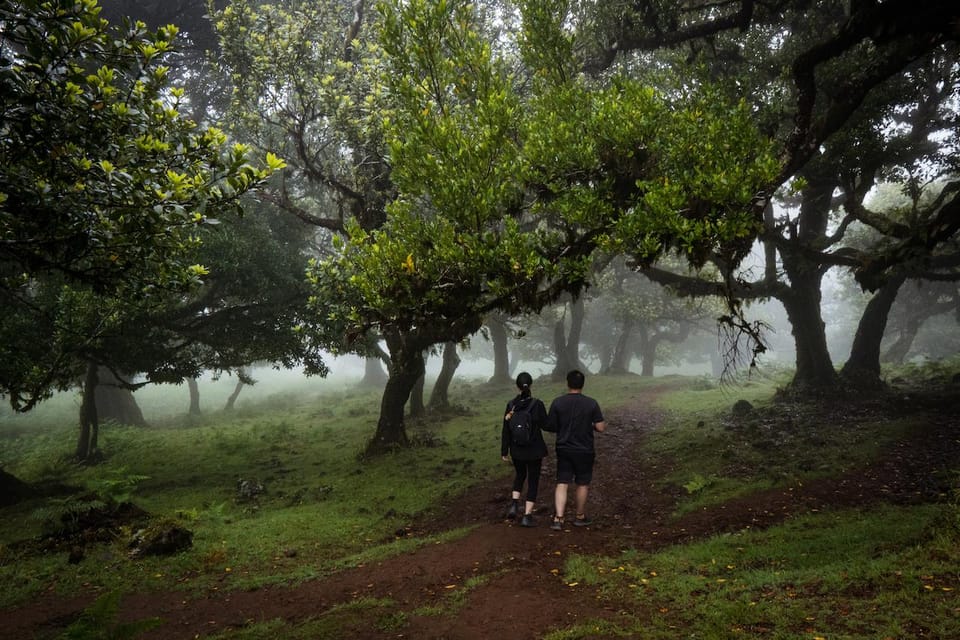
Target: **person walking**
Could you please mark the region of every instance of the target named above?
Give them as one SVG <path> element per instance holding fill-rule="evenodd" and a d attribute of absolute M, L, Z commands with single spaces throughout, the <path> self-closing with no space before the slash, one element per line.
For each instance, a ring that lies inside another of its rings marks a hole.
<path fill-rule="evenodd" d="M 547 412 L 542 401 L 533 397 L 531 391 L 533 379 L 529 373 L 523 372 L 516 377 L 516 384 L 519 394 L 507 403 L 501 434 L 501 456 L 504 461 L 512 460 L 515 470 L 515 476 L 512 486 L 511 503 L 507 513 L 507 518 L 512 520 L 521 515 L 521 493 L 525 482 L 527 487 L 520 525 L 526 527 L 535 527 L 533 511 L 538 493 L 542 462 L 548 451 L 541 430 L 547 419 Z"/>
<path fill-rule="evenodd" d="M 599 405 L 596 400 L 582 393 L 585 381 L 585 375 L 578 370 L 571 370 L 566 377 L 568 392 L 552 401 L 548 414 L 545 430 L 556 433 L 556 462 L 555 515 L 551 525 L 552 530 L 562 530 L 568 495 L 568 488 L 571 483 L 575 483 L 575 498 L 576 516 L 573 522 L 574 526 L 586 526 L 592 523 L 585 510 L 595 460 L 594 433 L 606 430 L 606 423 Z"/>

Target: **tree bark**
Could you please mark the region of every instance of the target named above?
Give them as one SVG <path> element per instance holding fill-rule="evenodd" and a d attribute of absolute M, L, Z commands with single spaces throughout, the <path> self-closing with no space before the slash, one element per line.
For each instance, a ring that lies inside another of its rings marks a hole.
<path fill-rule="evenodd" d="M 623 374 L 629 372 L 629 363 L 632 352 L 629 348 L 630 339 L 632 335 L 633 324 L 631 320 L 626 320 L 623 324 L 609 365 L 608 372 L 614 374 Z"/>
<path fill-rule="evenodd" d="M 118 379 L 108 368 L 100 366 L 98 370 L 98 378 L 99 382 L 96 387 L 95 398 L 99 421 L 112 420 L 120 424 L 142 427 L 148 426 L 137 403 L 133 393 L 130 389 L 125 387 L 126 381 Z"/>
<path fill-rule="evenodd" d="M 381 400 L 380 415 L 375 433 L 366 448 L 365 455 L 375 455 L 406 446 L 410 443 L 405 429 L 404 410 L 413 388 L 417 381 L 424 373 L 423 344 L 413 336 L 392 333 L 385 336 L 391 357 L 391 363 L 388 377 Z"/>
<path fill-rule="evenodd" d="M 575 368 L 585 371 L 586 368 L 580 359 L 580 345 L 585 315 L 585 305 L 582 297 L 577 297 L 571 304 L 571 322 L 566 344 L 567 354 L 567 360 L 574 365 L 570 368 Z"/>
<path fill-rule="evenodd" d="M 800 280 L 791 275 L 791 292 L 781 298 L 789 320 L 796 350 L 796 364 L 795 373 L 790 385 L 794 390 L 835 388 L 839 378 L 829 354 L 825 333 L 825 326 L 820 309 L 821 295 L 819 277 Z"/>
<path fill-rule="evenodd" d="M 189 392 L 189 409 L 188 411 L 189 415 L 201 415 L 199 389 L 197 379 L 191 377 L 186 380 Z"/>
<path fill-rule="evenodd" d="M 96 389 L 98 382 L 98 364 L 90 360 L 87 365 L 87 369 L 82 388 L 82 399 L 79 416 L 80 422 L 80 432 L 76 449 L 76 457 L 78 461 L 85 462 L 91 461 L 97 456 L 98 438 L 98 431 L 99 427 L 96 403 Z"/>
<path fill-rule="evenodd" d="M 364 375 L 359 384 L 364 387 L 381 388 L 386 384 L 388 376 L 383 367 L 383 360 L 379 357 L 368 357 L 364 359 Z"/>
<path fill-rule="evenodd" d="M 882 357 L 882 361 L 893 364 L 902 364 L 905 360 L 912 346 L 914 340 L 920 328 L 920 321 L 914 318 L 910 318 L 903 326 L 896 340 L 888 348 Z"/>
<path fill-rule="evenodd" d="M 898 273 L 887 280 L 869 301 L 859 321 L 849 357 L 841 370 L 841 377 L 855 386 L 873 388 L 881 386 L 880 371 L 880 350 L 888 319 L 890 310 L 907 276 Z"/>
<path fill-rule="evenodd" d="M 462 361 L 457 352 L 457 343 L 453 342 L 447 342 L 444 346 L 442 362 L 442 367 L 431 393 L 429 404 L 430 409 L 446 409 L 450 407 L 449 398 L 449 389 L 457 369 Z"/>
<path fill-rule="evenodd" d="M 409 409 L 409 417 L 413 419 L 423 419 L 426 415 L 426 406 L 424 400 L 425 378 L 425 372 L 419 376 L 410 394 L 408 403 Z"/>
<path fill-rule="evenodd" d="M 508 334 L 505 322 L 499 315 L 488 317 L 486 323 L 490 336 L 493 347 L 494 357 L 494 372 L 490 380 L 491 383 L 506 383 L 512 380 L 510 364 Z"/>
<path fill-rule="evenodd" d="M 224 411 L 231 411 L 235 408 L 235 403 L 239 395 L 246 384 L 242 380 L 238 380 L 231 395 L 228 398 L 224 407 Z"/>
<path fill-rule="evenodd" d="M 832 195 L 838 181 L 832 167 L 816 164 L 807 168 L 803 175 L 810 181 L 803 193 L 795 240 L 782 243 L 779 248 L 784 270 L 791 286 L 779 296 L 789 319 L 796 349 L 796 369 L 790 388 L 800 391 L 807 389 L 824 390 L 836 389 L 839 378 L 828 350 L 821 308 L 821 287 L 825 268 L 806 254 L 807 248 L 820 246 L 824 240 L 832 204 Z"/>
<path fill-rule="evenodd" d="M 581 297 L 571 303 L 570 324 L 569 333 L 566 328 L 565 318 L 559 319 L 554 327 L 554 347 L 556 355 L 556 363 L 550 378 L 557 381 L 564 380 L 568 372 L 573 369 L 586 370 L 579 358 L 580 337 L 584 318 L 584 307 Z"/>

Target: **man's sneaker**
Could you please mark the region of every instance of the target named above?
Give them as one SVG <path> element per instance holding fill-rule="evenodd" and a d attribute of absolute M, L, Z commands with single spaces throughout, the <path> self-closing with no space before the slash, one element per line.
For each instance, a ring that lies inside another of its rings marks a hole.
<path fill-rule="evenodd" d="M 588 517 L 584 515 L 578 515 L 575 519 L 573 523 L 574 526 L 582 527 L 592 525 L 592 520 Z"/>
<path fill-rule="evenodd" d="M 555 517 L 552 522 L 550 528 L 555 531 L 561 531 L 563 528 L 563 519 Z"/>
<path fill-rule="evenodd" d="M 524 514 L 520 522 L 520 526 L 525 527 L 535 527 L 535 522 L 532 514 Z"/>

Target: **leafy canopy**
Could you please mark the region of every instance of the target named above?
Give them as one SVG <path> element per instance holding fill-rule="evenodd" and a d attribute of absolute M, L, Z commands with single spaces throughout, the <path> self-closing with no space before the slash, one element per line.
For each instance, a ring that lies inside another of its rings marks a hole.
<path fill-rule="evenodd" d="M 198 281 L 207 269 L 183 260 L 185 249 L 197 244 L 196 227 L 238 206 L 237 198 L 284 164 L 272 155 L 263 168 L 253 165 L 246 145 L 230 143 L 224 133 L 214 127 L 202 128 L 178 112 L 184 92 L 167 84 L 168 67 L 161 62 L 172 50 L 177 27 L 166 26 L 151 34 L 139 21 L 115 32 L 100 17 L 96 0 L 1 0 L 0 11 L 4 40 L 0 55 L 0 108 L 4 114 L 0 131 L 0 287 L 13 291 L 37 275 L 56 271 L 101 290 L 130 285 L 143 291 L 157 286 L 177 288 Z"/>
<path fill-rule="evenodd" d="M 623 76 L 601 85 L 575 73 L 561 3 L 523 2 L 525 28 L 514 47 L 528 64 L 522 76 L 513 73 L 518 61 L 499 56 L 480 33 L 474 8 L 461 1 L 416 0 L 379 6 L 384 20 L 382 43 L 388 62 L 384 82 L 393 105 L 387 130 L 393 178 L 398 194 L 389 207 L 386 225 L 371 232 L 352 225 L 334 257 L 312 263 L 313 305 L 326 319 L 326 338 L 331 344 L 369 330 L 417 332 L 428 342 L 462 338 L 488 310 L 535 311 L 566 290 L 579 290 L 586 282 L 592 253 L 597 248 L 633 253 L 648 261 L 674 249 L 699 264 L 711 250 L 741 257 L 760 227 L 756 193 L 778 170 L 768 142 L 752 127 L 748 105 L 729 102 L 705 87 L 690 87 L 683 95 L 668 95 Z"/>
<path fill-rule="evenodd" d="M 240 210 L 239 198 L 283 166 L 283 161 L 269 154 L 264 163 L 253 163 L 247 146 L 231 143 L 217 127 L 202 127 L 178 112 L 185 92 L 169 85 L 164 58 L 172 52 L 176 28 L 169 25 L 152 34 L 142 23 L 126 24 L 122 30 L 112 29 L 101 17 L 96 0 L 0 1 L 0 110 L 0 297 L 7 312 L 0 317 L 0 336 L 7 355 L 0 364 L 0 389 L 17 409 L 26 410 L 53 391 L 73 385 L 87 360 L 107 363 L 107 345 L 139 319 L 152 318 L 176 304 L 210 272 L 197 259 L 203 225 Z M 150 366 L 162 371 L 165 361 L 155 361 Z"/>

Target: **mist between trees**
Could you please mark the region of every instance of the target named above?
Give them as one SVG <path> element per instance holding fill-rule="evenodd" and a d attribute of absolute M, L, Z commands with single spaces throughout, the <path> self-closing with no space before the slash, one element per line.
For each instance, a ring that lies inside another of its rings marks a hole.
<path fill-rule="evenodd" d="M 99 423 L 109 412 L 105 391 L 131 411 L 129 393 L 149 384 L 182 383 L 218 373 L 247 386 L 271 366 L 323 377 L 351 354 L 364 364 L 360 381 L 384 387 L 367 454 L 408 446 L 406 419 L 456 404 L 446 393 L 455 371 L 505 383 L 522 367 L 554 380 L 576 366 L 594 373 L 688 371 L 715 377 L 756 366 L 789 368 L 797 395 L 833 392 L 884 393 L 884 363 L 952 356 L 958 348 L 958 55 L 960 9 L 952 0 L 864 2 L 741 2 L 617 5 L 538 0 L 513 4 L 445 2 L 285 2 L 144 3 L 1 2 L 4 134 L 0 138 L 0 291 L 3 301 L 0 389 L 17 411 L 28 411 L 58 391 L 81 389 L 77 459 L 96 460 Z M 427 363 L 433 376 L 428 398 L 422 389 Z"/>

